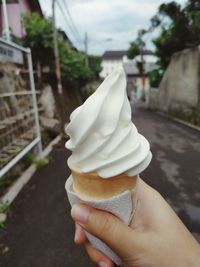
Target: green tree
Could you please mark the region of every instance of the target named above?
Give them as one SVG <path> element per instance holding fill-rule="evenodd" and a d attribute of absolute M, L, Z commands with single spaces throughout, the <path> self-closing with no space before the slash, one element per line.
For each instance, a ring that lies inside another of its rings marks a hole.
<path fill-rule="evenodd" d="M 194 45 L 199 45 L 200 41 L 200 1 L 198 0 L 191 0 L 189 1 L 188 1 L 184 11 L 185 11 L 186 16 L 188 17 L 189 23 L 189 29 L 191 32 L 191 44 Z"/>
<path fill-rule="evenodd" d="M 77 52 L 72 49 L 71 49 L 69 45 L 62 41 L 59 41 L 59 52 L 61 65 L 62 75 L 63 82 L 69 83 L 75 86 L 76 87 L 81 87 L 85 85 L 86 83 L 92 79 L 92 72 L 90 68 L 88 68 L 85 64 L 85 57 L 83 53 Z"/>
<path fill-rule="evenodd" d="M 145 35 L 146 31 L 145 29 L 141 29 L 138 31 L 137 38 L 132 42 L 131 42 L 130 46 L 127 52 L 127 55 L 129 59 L 133 59 L 140 54 L 141 54 L 142 50 L 144 50 L 145 44 L 145 42 L 143 40 L 143 36 Z"/>
<path fill-rule="evenodd" d="M 34 13 L 30 14 L 28 13 L 23 15 L 23 19 L 26 32 L 26 34 L 20 42 L 25 46 L 30 47 L 32 51 L 33 59 L 34 63 L 40 62 L 41 66 L 49 66 L 52 73 L 56 72 L 55 71 L 54 53 L 53 44 L 53 32 L 52 23 L 50 18 L 46 19 L 41 17 L 38 13 Z M 78 88 L 82 87 L 89 81 L 96 79 L 98 70 L 100 68 L 97 63 L 95 69 L 93 64 L 90 68 L 85 65 L 84 54 L 81 52 L 75 51 L 69 44 L 62 40 L 58 40 L 58 44 L 59 50 L 60 60 L 62 76 L 62 80 L 64 84 L 70 84 L 73 86 Z"/>
<path fill-rule="evenodd" d="M 149 74 L 150 85 L 151 87 L 158 88 L 161 81 L 162 80 L 163 72 L 161 69 L 154 69 L 153 71 L 149 72 L 148 76 Z"/>
<path fill-rule="evenodd" d="M 164 4 L 160 5 L 157 15 L 161 17 L 160 22 L 156 27 L 160 26 L 161 31 L 159 36 L 153 40 L 153 42 L 156 48 L 155 55 L 159 57 L 159 63 L 161 68 L 165 69 L 169 63 L 171 56 L 176 52 L 183 50 L 187 45 L 188 41 L 190 38 L 191 33 L 188 26 L 189 24 L 189 20 L 181 6 L 175 2 L 170 2 L 172 3 Z M 169 22 L 162 22 L 166 17 Z"/>
<path fill-rule="evenodd" d="M 43 66 L 47 65 L 52 66 L 54 58 L 53 43 L 53 32 L 52 23 L 50 18 L 46 19 L 44 19 L 37 13 L 25 13 L 23 16 L 23 20 L 25 28 L 26 34 L 23 38 L 22 40 L 22 44 L 27 47 L 30 47 L 32 51 L 32 55 L 35 63 L 39 61 Z"/>
<path fill-rule="evenodd" d="M 99 78 L 99 73 L 100 73 L 102 69 L 101 64 L 101 57 L 94 55 L 89 55 L 89 66 L 92 71 L 93 69 L 93 80 L 98 80 Z"/>
<path fill-rule="evenodd" d="M 142 77 L 144 74 L 144 67 L 145 63 L 143 55 L 144 54 L 145 46 L 145 41 L 144 43 L 143 38 L 146 32 L 146 30 L 142 29 L 141 28 L 138 32 L 138 33 L 137 37 L 135 41 L 131 42 L 130 46 L 127 52 L 127 55 L 129 59 L 134 59 L 136 56 L 141 55 L 141 56 L 140 60 L 136 61 L 136 65 L 139 72 Z"/>
<path fill-rule="evenodd" d="M 151 33 L 155 29 L 159 29 L 159 35 L 152 40 L 155 46 L 155 55 L 159 58 L 158 63 L 163 71 L 166 69 L 173 54 L 186 48 L 190 48 L 195 46 L 200 43 L 200 0 L 188 0 L 184 7 L 173 1 L 169 3 L 164 3 L 159 6 L 158 11 L 152 19 L 149 29 L 144 33 Z M 132 42 L 128 52 L 130 57 L 132 57 L 138 53 L 138 42 L 139 34 L 135 41 Z M 133 50 L 132 55 L 131 50 Z"/>

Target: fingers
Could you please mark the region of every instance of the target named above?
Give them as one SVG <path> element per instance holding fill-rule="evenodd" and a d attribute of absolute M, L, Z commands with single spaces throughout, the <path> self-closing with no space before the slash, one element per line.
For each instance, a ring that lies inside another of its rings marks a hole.
<path fill-rule="evenodd" d="M 75 223 L 75 234 L 74 241 L 77 245 L 81 245 L 85 243 L 87 239 L 84 231 L 82 227 L 77 223 Z"/>
<path fill-rule="evenodd" d="M 87 240 L 85 233 L 83 229 L 79 224 L 75 223 L 76 230 L 75 231 L 75 236 L 74 240 L 77 245 L 81 245 L 84 244 L 85 246 L 85 248 L 91 260 L 97 264 L 101 267 L 113 267 L 114 265 L 112 261 L 105 255 L 99 251 L 93 248 L 92 246 Z"/>
<path fill-rule="evenodd" d="M 78 205 L 74 205 L 71 212 L 73 219 L 78 223 L 85 229 L 103 241 L 122 258 L 126 258 L 129 257 L 129 250 L 134 248 L 138 241 L 137 234 L 138 233 L 134 234 L 133 230 L 126 225 L 116 217 L 111 214 L 110 213 L 95 209 L 91 207 L 88 207 L 82 204 Z"/>
<path fill-rule="evenodd" d="M 106 256 L 102 253 L 94 248 L 93 249 L 92 245 L 88 242 L 85 243 L 85 248 L 91 260 L 97 264 L 101 267 L 113 267 L 114 265 L 112 261 Z"/>

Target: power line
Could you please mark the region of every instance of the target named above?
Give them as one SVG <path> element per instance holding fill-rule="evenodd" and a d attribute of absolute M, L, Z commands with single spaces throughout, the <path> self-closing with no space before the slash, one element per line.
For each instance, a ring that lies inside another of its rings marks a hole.
<path fill-rule="evenodd" d="M 74 30 L 69 22 L 69 21 L 65 13 L 64 12 L 64 11 L 59 1 L 56 1 L 56 3 L 57 3 L 60 10 L 68 25 L 76 40 L 77 39 L 79 39 L 79 37 L 77 38 L 77 35 L 74 31 Z"/>
<path fill-rule="evenodd" d="M 146 35 L 146 38 L 144 40 L 145 43 L 147 43 L 154 33 L 157 27 L 150 26 L 147 31 L 145 35 Z M 164 21 L 164 15 L 160 21 L 160 26 Z"/>
<path fill-rule="evenodd" d="M 63 3 L 66 9 L 68 15 L 70 19 L 72 25 L 75 31 L 80 39 L 81 41 L 81 38 L 77 28 L 74 22 L 69 9 L 67 4 L 66 0 L 63 0 Z"/>
<path fill-rule="evenodd" d="M 74 30 L 69 22 L 69 21 L 65 13 L 64 12 L 64 11 L 59 1 L 56 1 L 56 2 L 58 5 L 59 9 L 67 23 L 71 31 L 77 40 L 76 33 L 74 31 Z"/>

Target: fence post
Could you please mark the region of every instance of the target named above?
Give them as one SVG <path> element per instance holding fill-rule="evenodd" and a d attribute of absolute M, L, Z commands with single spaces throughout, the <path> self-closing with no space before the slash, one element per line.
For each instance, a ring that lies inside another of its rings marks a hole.
<path fill-rule="evenodd" d="M 35 89 L 35 86 L 33 74 L 33 66 L 32 62 L 31 49 L 28 48 L 27 51 L 28 62 L 29 74 L 31 90 L 32 94 L 33 102 L 33 106 L 35 121 L 36 129 L 36 133 L 37 137 L 41 140 L 38 143 L 37 148 L 38 146 L 38 157 L 40 157 L 42 153 L 42 149 L 41 136 L 40 131 L 39 118 L 37 105 L 37 101 Z"/>
<path fill-rule="evenodd" d="M 4 20 L 5 26 L 4 24 L 5 30 L 6 40 L 9 41 L 10 41 L 10 32 L 9 28 L 8 15 L 7 11 L 6 0 L 2 0 L 3 14 Z"/>

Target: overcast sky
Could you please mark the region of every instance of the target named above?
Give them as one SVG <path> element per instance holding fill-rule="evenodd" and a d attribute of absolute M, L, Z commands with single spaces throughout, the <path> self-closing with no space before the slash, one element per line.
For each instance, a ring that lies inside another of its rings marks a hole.
<path fill-rule="evenodd" d="M 76 47 L 83 50 L 83 42 L 85 31 L 88 35 L 89 53 L 97 54 L 101 55 L 106 50 L 120 50 L 127 49 L 131 41 L 136 37 L 138 29 L 143 28 L 148 28 L 150 24 L 150 19 L 156 12 L 160 4 L 164 2 L 166 3 L 173 1 L 165 0 L 56 0 L 61 5 L 66 18 L 64 16 L 61 12 L 58 4 L 56 4 L 56 14 L 57 26 L 61 27 L 67 34 Z M 51 5 L 52 0 L 39 0 L 44 14 L 48 16 L 52 14 Z M 70 28 L 67 19 L 69 20 L 69 15 L 63 2 L 66 2 L 70 13 L 78 33 L 73 29 Z M 187 1 L 185 0 L 177 0 L 178 3 L 183 4 Z M 147 36 L 147 45 L 151 46 L 149 41 L 150 37 Z"/>

